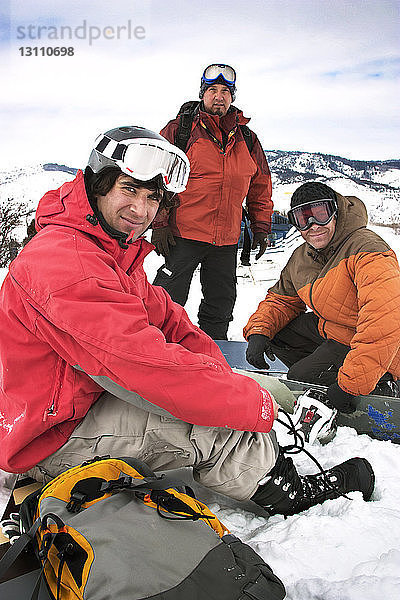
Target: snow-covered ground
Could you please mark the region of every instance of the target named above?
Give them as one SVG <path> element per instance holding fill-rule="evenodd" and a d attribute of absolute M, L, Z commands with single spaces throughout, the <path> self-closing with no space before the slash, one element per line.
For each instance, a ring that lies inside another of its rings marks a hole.
<path fill-rule="evenodd" d="M 354 456 L 365 456 L 372 464 L 376 474 L 376 486 L 371 502 L 365 503 L 359 493 L 349 493 L 350 499 L 340 498 L 315 507 L 302 514 L 284 519 L 280 515 L 267 519 L 232 501 L 222 499 L 212 502 L 211 507 L 231 531 L 255 549 L 266 561 L 286 585 L 288 600 L 397 600 L 400 596 L 400 513 L 399 509 L 400 487 L 400 445 L 371 439 L 365 435 L 358 436 L 352 428 L 340 428 L 336 438 L 326 446 L 315 445 L 309 448 L 324 467 L 330 467 Z M 242 328 L 270 286 L 277 278 L 289 255 L 299 242 L 299 238 L 291 232 L 282 251 L 270 249 L 258 262 L 250 267 L 238 267 L 238 298 L 229 334 L 230 339 L 242 340 Z M 199 278 L 196 274 L 187 306 L 188 313 L 195 323 L 200 296 Z M 390 228 L 373 227 L 394 249 L 400 258 L 400 236 L 396 236 Z M 315 467 L 306 455 L 294 455 L 294 461 L 301 474 L 315 472 Z M 146 259 L 146 270 L 151 281 L 162 260 L 153 253 Z M 280 443 L 284 445 L 289 441 L 279 423 L 276 427 Z M 6 499 L 1 497 L 1 486 L 5 480 L 5 474 L 0 474 L 0 515 Z M 0 283 L 6 274 L 6 269 L 0 269 Z"/>
<path fill-rule="evenodd" d="M 361 456 L 370 460 L 376 475 L 376 486 L 371 502 L 365 503 L 359 493 L 348 494 L 351 500 L 343 498 L 326 502 L 302 514 L 286 518 L 277 516 L 267 519 L 223 502 L 211 504 L 212 508 L 231 531 L 255 549 L 285 583 L 288 600 L 394 600 L 400 597 L 400 512 L 398 508 L 400 495 L 400 445 L 372 439 L 365 435 L 359 435 L 351 428 L 341 427 L 335 439 L 326 446 L 315 445 L 308 448 L 326 469 L 354 456 Z M 229 330 L 229 339 L 243 340 L 242 329 L 250 315 L 265 296 L 267 290 L 277 279 L 290 254 L 303 240 L 291 229 L 281 251 L 269 249 L 256 265 L 253 252 L 252 267 L 238 267 L 238 295 L 233 321 Z M 201 296 L 199 277 L 196 272 L 186 309 L 192 321 L 196 323 L 199 300 Z M 387 241 L 400 257 L 400 238 L 388 227 L 370 227 Z M 292 457 L 299 471 L 304 474 L 315 472 L 315 466 L 305 454 Z M 153 253 L 147 259 L 147 271 L 150 282 L 163 261 Z M 280 443 L 284 445 L 291 441 L 278 423 L 276 429 Z"/>

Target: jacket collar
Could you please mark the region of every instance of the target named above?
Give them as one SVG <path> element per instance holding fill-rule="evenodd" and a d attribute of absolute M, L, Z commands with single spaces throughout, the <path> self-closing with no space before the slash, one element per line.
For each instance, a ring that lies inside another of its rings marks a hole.
<path fill-rule="evenodd" d="M 231 105 L 226 115 L 222 117 L 218 115 L 212 115 L 204 110 L 203 102 L 201 102 L 199 106 L 199 117 L 206 123 L 213 123 L 215 127 L 219 128 L 223 130 L 228 133 L 239 125 L 243 125 L 247 124 L 250 120 L 250 118 L 244 117 L 243 112 L 235 106 Z"/>
<path fill-rule="evenodd" d="M 247 124 L 251 119 L 244 117 L 242 111 L 231 105 L 226 115 L 222 117 L 218 115 L 212 115 L 206 112 L 202 108 L 203 104 L 201 102 L 198 113 L 198 121 L 202 127 L 206 129 L 208 133 L 221 148 L 225 147 L 225 151 L 228 151 L 233 146 L 236 132 L 239 125 Z M 227 144 L 223 140 L 227 140 Z"/>
<path fill-rule="evenodd" d="M 82 170 L 78 171 L 77 175 L 73 181 L 65 183 L 58 189 L 47 192 L 40 201 L 36 214 L 36 227 L 38 231 L 46 226 L 61 226 L 78 230 L 92 237 L 96 242 L 100 246 L 118 262 L 119 266 L 125 270 L 130 269 L 138 260 L 141 264 L 145 257 L 153 248 L 144 238 L 140 238 L 134 242 L 125 243 L 127 238 L 126 234 L 120 234 L 104 222 L 102 227 L 99 221 L 99 214 L 95 215 L 87 197 Z"/>

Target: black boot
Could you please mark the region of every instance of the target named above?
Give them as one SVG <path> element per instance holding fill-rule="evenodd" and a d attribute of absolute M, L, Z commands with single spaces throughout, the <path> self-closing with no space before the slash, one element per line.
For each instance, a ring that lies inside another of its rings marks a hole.
<path fill-rule="evenodd" d="M 363 458 L 352 458 L 330 469 L 313 475 L 299 476 L 291 458 L 285 457 L 281 452 L 273 469 L 251 499 L 264 508 L 270 515 L 281 514 L 287 516 L 299 513 L 315 505 L 323 503 L 326 499 L 334 499 L 353 491 L 361 491 L 365 501 L 369 500 L 373 492 L 375 479 L 373 470 L 369 462 Z"/>

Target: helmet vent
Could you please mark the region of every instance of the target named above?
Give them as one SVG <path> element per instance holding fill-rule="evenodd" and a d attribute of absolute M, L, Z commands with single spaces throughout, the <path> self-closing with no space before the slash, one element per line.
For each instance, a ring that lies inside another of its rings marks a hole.
<path fill-rule="evenodd" d="M 103 152 L 107 146 L 110 141 L 110 139 L 106 137 L 103 137 L 97 145 L 95 149 L 99 152 Z"/>
<path fill-rule="evenodd" d="M 117 145 L 112 154 L 111 158 L 117 160 L 122 160 L 125 152 L 126 150 L 126 145 L 124 144 L 117 144 Z"/>

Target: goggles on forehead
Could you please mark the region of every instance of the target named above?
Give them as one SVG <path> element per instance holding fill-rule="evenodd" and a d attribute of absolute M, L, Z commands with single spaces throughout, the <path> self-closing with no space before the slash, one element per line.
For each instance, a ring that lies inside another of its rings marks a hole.
<path fill-rule="evenodd" d="M 96 140 L 94 150 L 114 162 L 123 172 L 140 181 L 149 181 L 158 175 L 162 176 L 164 190 L 179 194 L 185 190 L 189 175 L 190 169 L 189 161 L 185 153 L 167 141 L 147 138 L 136 138 L 128 139 L 118 142 L 103 134 Z"/>
<path fill-rule="evenodd" d="M 331 199 L 322 199 L 317 201 L 297 206 L 290 210 L 289 210 L 287 214 L 289 222 L 299 230 L 301 231 L 305 231 L 311 227 L 314 223 L 320 225 L 327 225 L 337 213 L 337 204 L 335 200 Z"/>
<path fill-rule="evenodd" d="M 234 86 L 236 79 L 236 74 L 234 69 L 228 65 L 220 64 L 211 64 L 204 70 L 202 78 L 203 82 L 208 84 L 212 83 L 221 76 L 228 86 Z"/>

